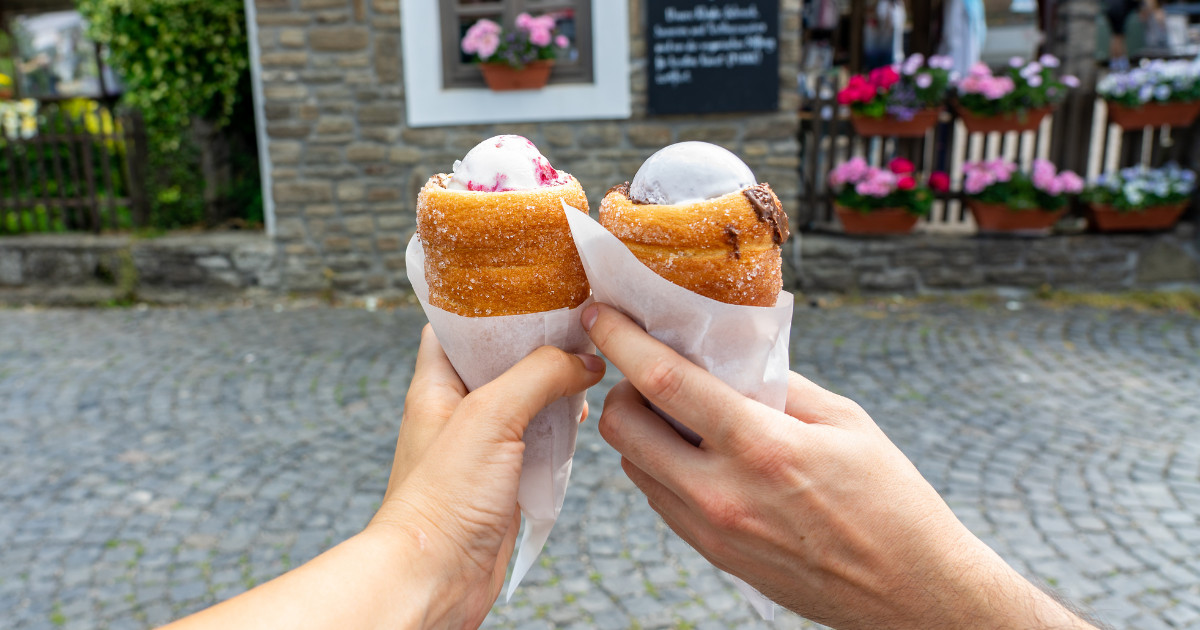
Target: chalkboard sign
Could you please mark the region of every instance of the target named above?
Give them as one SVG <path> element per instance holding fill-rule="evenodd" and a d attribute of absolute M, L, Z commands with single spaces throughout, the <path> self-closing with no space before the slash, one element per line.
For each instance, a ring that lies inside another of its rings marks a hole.
<path fill-rule="evenodd" d="M 647 8 L 648 68 L 648 108 L 651 114 L 670 114 L 776 110 L 778 106 L 779 84 L 779 0 L 644 0 Z"/>

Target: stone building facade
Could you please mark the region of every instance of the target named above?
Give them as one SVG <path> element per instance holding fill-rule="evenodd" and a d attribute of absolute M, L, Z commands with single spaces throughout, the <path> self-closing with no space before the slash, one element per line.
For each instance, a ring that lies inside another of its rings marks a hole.
<path fill-rule="evenodd" d="M 770 182 L 791 214 L 798 204 L 797 77 L 800 54 L 800 0 L 779 0 L 779 106 L 776 112 L 691 116 L 651 116 L 647 114 L 645 12 L 640 0 L 597 0 L 628 3 L 630 115 L 627 119 L 414 127 L 407 125 L 402 38 L 402 13 L 400 0 L 255 0 L 249 12 L 257 38 L 258 74 L 265 139 L 274 242 L 278 251 L 281 289 L 300 291 L 332 289 L 355 293 L 380 293 L 407 287 L 403 251 L 415 228 L 415 198 L 420 187 L 431 174 L 445 171 L 478 141 L 498 133 L 517 133 L 533 139 L 556 167 L 576 175 L 588 193 L 593 211 L 607 188 L 630 178 L 644 159 L 663 145 L 686 140 L 704 140 L 720 144 L 741 155 L 760 180 Z"/>

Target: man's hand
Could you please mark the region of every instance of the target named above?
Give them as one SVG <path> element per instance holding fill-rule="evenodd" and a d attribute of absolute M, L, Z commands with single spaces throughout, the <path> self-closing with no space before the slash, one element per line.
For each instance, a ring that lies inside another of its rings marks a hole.
<path fill-rule="evenodd" d="M 584 311 L 583 322 L 597 346 L 627 377 L 609 393 L 600 422 L 601 435 L 623 455 L 621 466 L 668 525 L 716 566 L 743 579 L 775 601 L 811 619 L 839 628 L 1088 627 L 1013 571 L 958 521 L 944 501 L 856 403 L 827 391 L 792 373 L 785 411 L 774 410 L 741 395 L 656 340 L 616 310 L 599 304 L 594 311 Z M 704 438 L 699 447 L 690 445 L 647 405 L 648 401 Z"/>

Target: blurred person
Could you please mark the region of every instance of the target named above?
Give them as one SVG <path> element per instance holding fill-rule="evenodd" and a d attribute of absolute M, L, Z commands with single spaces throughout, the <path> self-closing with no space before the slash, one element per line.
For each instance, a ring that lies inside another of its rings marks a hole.
<path fill-rule="evenodd" d="M 943 6 L 942 36 L 939 53 L 949 57 L 955 62 L 951 71 L 959 77 L 965 77 L 972 66 L 979 62 L 987 36 L 986 15 L 983 0 L 947 0 Z"/>

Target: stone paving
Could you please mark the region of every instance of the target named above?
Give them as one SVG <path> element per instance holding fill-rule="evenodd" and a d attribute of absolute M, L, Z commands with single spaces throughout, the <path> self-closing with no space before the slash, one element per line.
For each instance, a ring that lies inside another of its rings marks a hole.
<path fill-rule="evenodd" d="M 139 628 L 155 625 L 219 601 L 302 563 L 365 525 L 383 491 L 422 314 L 409 306 L 391 312 L 268 305 L 263 308 L 0 311 L 0 617 L 3 628 Z M 968 526 L 1024 573 L 1087 605 L 1114 628 L 1200 628 L 1200 320 L 1183 316 L 1044 306 L 935 303 L 797 310 L 791 348 L 795 370 L 860 401 L 925 474 Z M 541 562 L 511 602 L 498 604 L 486 625 L 491 628 L 768 628 L 733 591 L 730 582 L 669 532 L 619 470 L 618 459 L 594 429 L 605 389 L 617 380 L 615 372 L 590 394 L 594 417 L 583 427 L 566 511 Z M 786 613 L 773 628 L 819 627 Z"/>

